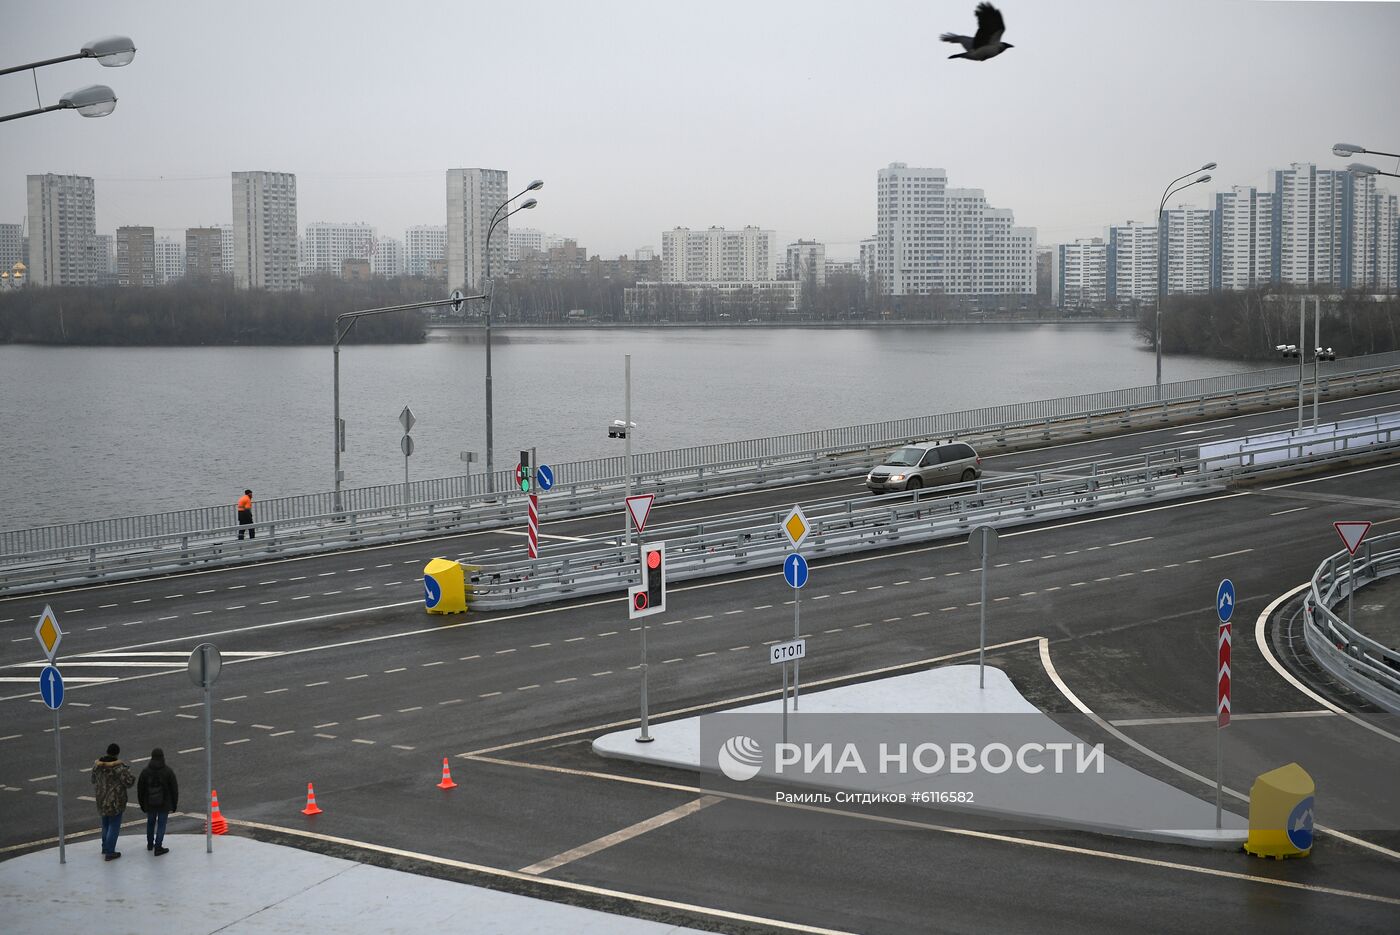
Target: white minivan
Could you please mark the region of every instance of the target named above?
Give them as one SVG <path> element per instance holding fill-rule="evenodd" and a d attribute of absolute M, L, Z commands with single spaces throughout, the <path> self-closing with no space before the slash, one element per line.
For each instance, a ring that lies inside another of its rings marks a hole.
<path fill-rule="evenodd" d="M 867 474 L 866 487 L 873 492 L 905 491 L 960 482 L 967 483 L 981 477 L 980 458 L 970 445 L 960 442 L 930 443 L 906 446 L 893 453 Z"/>

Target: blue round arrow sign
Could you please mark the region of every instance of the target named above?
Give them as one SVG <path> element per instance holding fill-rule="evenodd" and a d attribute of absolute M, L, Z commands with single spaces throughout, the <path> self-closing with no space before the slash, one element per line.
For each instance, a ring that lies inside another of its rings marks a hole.
<path fill-rule="evenodd" d="M 798 553 L 790 553 L 785 559 L 783 569 L 784 576 L 787 583 L 795 589 L 801 588 L 806 584 L 809 574 L 809 566 L 804 557 Z"/>
<path fill-rule="evenodd" d="M 40 676 L 40 685 L 43 701 L 49 709 L 56 710 L 62 705 L 64 690 L 63 680 L 60 672 L 56 667 L 49 665 L 42 670 Z"/>
<path fill-rule="evenodd" d="M 1219 585 L 1216 597 L 1216 607 L 1218 616 L 1221 623 L 1228 623 L 1233 613 L 1235 604 L 1235 589 L 1231 580 L 1227 578 L 1222 580 Z"/>
<path fill-rule="evenodd" d="M 537 470 L 536 474 L 536 478 L 539 488 L 544 491 L 550 490 L 554 484 L 554 476 L 551 468 L 547 465 L 540 465 Z"/>
<path fill-rule="evenodd" d="M 424 576 L 425 606 L 428 608 L 435 608 L 441 600 L 442 594 L 440 583 L 430 576 Z"/>

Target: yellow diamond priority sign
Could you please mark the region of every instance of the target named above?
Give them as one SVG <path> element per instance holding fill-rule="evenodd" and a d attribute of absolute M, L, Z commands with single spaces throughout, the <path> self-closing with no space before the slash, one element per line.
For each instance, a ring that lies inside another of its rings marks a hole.
<path fill-rule="evenodd" d="M 789 540 L 793 548 L 798 548 L 810 530 L 810 526 L 799 505 L 794 507 L 784 519 L 781 525 L 782 531 Z"/>
<path fill-rule="evenodd" d="M 50 607 L 46 605 L 36 626 L 35 635 L 43 648 L 49 661 L 52 662 L 63 635 L 56 616 Z"/>

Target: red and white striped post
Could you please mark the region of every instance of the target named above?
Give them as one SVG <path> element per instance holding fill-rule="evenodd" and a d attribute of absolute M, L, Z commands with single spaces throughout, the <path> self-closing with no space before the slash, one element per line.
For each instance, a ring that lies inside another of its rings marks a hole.
<path fill-rule="evenodd" d="M 528 496 L 528 558 L 535 559 L 539 557 L 538 538 L 538 496 L 532 492 Z"/>
<path fill-rule="evenodd" d="M 1230 688 L 1231 674 L 1230 663 L 1232 639 L 1232 628 L 1230 623 L 1221 623 L 1218 628 L 1217 703 L 1217 750 L 1216 829 L 1220 829 L 1222 825 L 1222 768 L 1221 731 L 1231 722 L 1231 701 Z"/>

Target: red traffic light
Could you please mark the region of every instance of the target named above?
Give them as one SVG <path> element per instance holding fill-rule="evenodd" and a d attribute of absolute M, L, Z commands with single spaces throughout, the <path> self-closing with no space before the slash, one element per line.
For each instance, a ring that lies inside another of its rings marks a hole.
<path fill-rule="evenodd" d="M 644 591 L 638 591 L 633 597 L 633 604 L 635 609 L 639 611 L 645 609 L 648 605 L 648 594 Z"/>
<path fill-rule="evenodd" d="M 660 567 L 661 563 L 661 555 L 660 551 L 654 550 L 648 552 L 646 556 L 646 564 L 649 569 L 656 569 Z"/>

